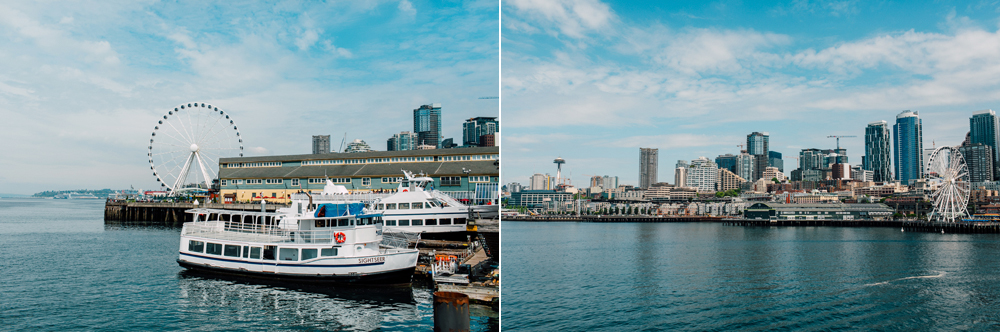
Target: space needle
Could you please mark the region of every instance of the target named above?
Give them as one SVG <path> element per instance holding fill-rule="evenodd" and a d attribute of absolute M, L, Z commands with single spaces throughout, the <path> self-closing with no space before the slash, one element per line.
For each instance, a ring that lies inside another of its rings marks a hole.
<path fill-rule="evenodd" d="M 561 183 L 561 165 L 565 163 L 564 159 L 560 157 L 557 157 L 554 161 L 554 162 L 557 166 L 557 171 L 556 186 L 560 185 Z"/>

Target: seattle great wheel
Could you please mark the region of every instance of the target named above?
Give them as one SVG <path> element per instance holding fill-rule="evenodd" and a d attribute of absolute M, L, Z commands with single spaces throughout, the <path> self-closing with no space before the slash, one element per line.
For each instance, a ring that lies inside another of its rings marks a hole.
<path fill-rule="evenodd" d="M 929 156 L 926 168 L 928 183 L 934 191 L 931 195 L 931 199 L 934 208 L 929 219 L 936 221 L 949 222 L 959 221 L 966 215 L 970 189 L 968 169 L 963 156 L 956 147 L 945 147 L 936 148 Z"/>
<path fill-rule="evenodd" d="M 235 123 L 226 112 L 212 105 L 203 103 L 186 103 L 171 109 L 159 119 L 153 130 L 148 147 L 148 154 L 151 171 L 163 188 L 173 193 L 188 190 L 211 189 L 212 181 L 218 178 L 219 157 L 243 157 L 242 139 Z"/>

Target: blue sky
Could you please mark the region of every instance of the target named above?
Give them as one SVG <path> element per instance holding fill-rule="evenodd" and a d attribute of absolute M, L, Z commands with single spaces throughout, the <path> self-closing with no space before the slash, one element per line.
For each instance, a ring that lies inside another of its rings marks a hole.
<path fill-rule="evenodd" d="M 412 110 L 426 103 L 442 103 L 444 136 L 460 138 L 463 119 L 478 116 L 499 116 L 498 101 L 476 99 L 499 94 L 499 10 L 497 1 L 288 1 L 255 3 L 146 1 L 6 1 L 0 4 L 0 125 L 0 193 L 28 194 L 44 190 L 119 188 L 159 188 L 147 164 L 146 147 L 156 119 L 179 104 L 196 101 L 211 103 L 231 114 L 240 127 L 248 155 L 311 153 L 311 135 L 329 134 L 337 147 L 346 132 L 348 141 L 359 137 L 381 151 L 392 134 L 412 129 Z"/>
<path fill-rule="evenodd" d="M 829 135 L 857 135 L 840 140 L 854 165 L 861 161 L 865 125 L 882 119 L 892 123 L 901 110 L 918 110 L 923 120 L 924 146 L 958 145 L 964 138 L 973 111 L 1000 108 L 1000 1 L 955 2 L 951 1 L 715 1 L 551 1 L 514 0 L 502 2 L 501 86 L 503 102 L 503 182 L 527 183 L 532 173 L 555 173 L 554 157 L 567 159 L 562 172 L 571 176 L 573 185 L 588 187 L 591 175 L 618 175 L 622 184 L 637 184 L 639 147 L 659 148 L 659 181 L 672 183 L 675 162 L 738 152 L 751 131 L 769 132 L 771 149 L 790 157 L 804 148 L 833 148 L 836 143 Z M 796 159 L 785 158 L 786 174 L 795 168 Z"/>

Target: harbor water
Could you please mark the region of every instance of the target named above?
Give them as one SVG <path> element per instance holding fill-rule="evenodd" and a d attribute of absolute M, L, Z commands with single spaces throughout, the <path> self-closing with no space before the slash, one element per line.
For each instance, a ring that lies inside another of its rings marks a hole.
<path fill-rule="evenodd" d="M 95 330 L 112 331 L 147 331 L 170 330 L 199 331 L 291 330 L 390 331 L 426 331 L 433 328 L 433 289 L 423 286 L 384 288 L 331 287 L 322 288 L 257 283 L 246 280 L 229 280 L 188 273 L 176 263 L 180 229 L 172 227 L 125 225 L 105 225 L 103 221 L 104 200 L 1 199 L 0 204 L 0 246 L 5 256 L 0 261 L 0 330 L 39 331 Z M 487 307 L 475 306 L 472 310 L 472 331 L 489 331 L 497 328 L 498 316 Z"/>
<path fill-rule="evenodd" d="M 718 223 L 658 223 L 504 222 L 502 244 L 506 253 L 502 309 L 505 331 L 643 331 L 676 330 L 709 331 L 756 330 L 1000 330 L 1000 234 L 953 234 L 902 232 L 900 228 L 805 227 L 753 227 L 729 226 Z"/>

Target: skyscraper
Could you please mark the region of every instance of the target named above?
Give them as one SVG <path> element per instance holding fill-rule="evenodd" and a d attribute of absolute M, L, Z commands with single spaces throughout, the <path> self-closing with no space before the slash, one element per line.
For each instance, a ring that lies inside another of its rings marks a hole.
<path fill-rule="evenodd" d="M 687 170 L 689 170 L 685 167 L 678 167 L 676 168 L 675 169 L 675 186 L 678 187 L 686 187 L 687 183 Z"/>
<path fill-rule="evenodd" d="M 865 137 L 865 155 L 863 158 L 863 169 L 872 171 L 872 179 L 876 182 L 886 182 L 893 181 L 892 168 L 891 169 L 890 131 L 886 121 L 882 120 L 869 123 L 866 128 Z"/>
<path fill-rule="evenodd" d="M 600 176 L 592 176 L 591 178 L 590 187 L 592 188 L 599 187 L 603 187 L 602 183 L 603 185 L 602 177 Z"/>
<path fill-rule="evenodd" d="M 700 158 L 692 161 L 687 172 L 687 187 L 695 187 L 700 192 L 713 192 L 715 191 L 718 178 L 718 169 L 719 169 L 715 163 L 706 157 L 700 157 Z"/>
<path fill-rule="evenodd" d="M 330 145 L 330 135 L 312 135 L 312 154 L 325 154 L 331 152 Z"/>
<path fill-rule="evenodd" d="M 1000 154 L 997 149 L 1000 138 L 1000 123 L 994 111 L 988 109 L 973 113 L 973 115 L 970 119 L 970 130 L 969 135 L 970 146 L 979 143 L 990 147 L 991 153 L 992 163 L 995 168 L 1000 162 Z M 991 172 L 994 176 L 998 175 L 996 170 Z M 990 181 L 995 180 L 992 177 Z"/>
<path fill-rule="evenodd" d="M 747 136 L 747 150 L 749 154 L 755 156 L 755 167 L 753 177 L 746 180 L 755 181 L 763 177 L 763 173 L 769 163 L 769 159 L 768 155 L 769 149 L 769 132 L 753 132 Z"/>
<path fill-rule="evenodd" d="M 726 169 L 735 174 L 736 172 L 736 164 L 737 156 L 730 154 L 726 154 L 724 155 L 720 155 L 715 159 L 715 163 L 722 169 Z"/>
<path fill-rule="evenodd" d="M 974 143 L 967 146 L 959 147 L 959 151 L 962 155 L 967 165 L 968 171 L 968 176 L 966 180 L 972 183 L 992 181 L 994 177 L 994 172 L 993 155 L 990 146 L 979 143 Z"/>
<path fill-rule="evenodd" d="M 413 132 L 418 135 L 418 145 L 430 145 L 440 149 L 443 138 L 441 130 L 441 103 L 434 103 L 429 105 L 423 105 L 413 111 L 414 121 L 414 128 Z"/>
<path fill-rule="evenodd" d="M 414 133 L 408 131 L 404 131 L 394 135 L 387 140 L 387 151 L 396 151 L 415 150 L 417 145 L 418 135 Z"/>
<path fill-rule="evenodd" d="M 496 117 L 477 117 L 468 119 L 463 125 L 463 146 L 484 146 L 480 140 L 481 136 L 494 134 L 498 129 L 498 122 Z"/>
<path fill-rule="evenodd" d="M 529 182 L 529 190 L 551 190 L 551 182 L 550 178 L 552 178 L 547 174 L 543 174 L 537 173 L 530 177 Z"/>
<path fill-rule="evenodd" d="M 602 184 L 605 188 L 609 189 L 613 189 L 618 187 L 618 176 L 611 176 L 605 175 L 602 179 Z"/>
<path fill-rule="evenodd" d="M 640 148 L 640 164 L 639 187 L 643 188 L 647 188 L 652 184 L 657 182 L 658 148 Z"/>
<path fill-rule="evenodd" d="M 753 132 L 747 136 L 747 150 L 749 154 L 754 155 L 768 155 L 769 147 L 769 132 Z"/>
<path fill-rule="evenodd" d="M 769 166 L 778 168 L 779 171 L 784 172 L 782 154 L 776 151 L 768 151 Z"/>
<path fill-rule="evenodd" d="M 801 150 L 799 156 L 799 169 L 802 171 L 813 169 L 821 169 L 826 167 L 823 162 L 824 160 L 824 155 L 820 149 L 810 148 Z"/>
<path fill-rule="evenodd" d="M 907 184 L 911 181 L 922 178 L 924 171 L 923 159 L 922 128 L 922 122 L 917 112 L 907 110 L 900 113 L 896 118 L 896 123 L 893 127 L 893 136 L 895 171 L 896 176 L 902 183 Z"/>
<path fill-rule="evenodd" d="M 754 176 L 756 167 L 756 157 L 744 152 L 736 157 L 736 164 L 734 173 L 745 180 L 749 180 Z"/>

